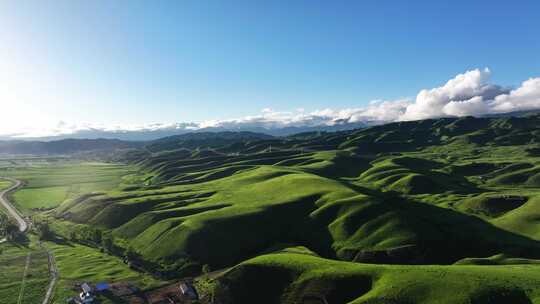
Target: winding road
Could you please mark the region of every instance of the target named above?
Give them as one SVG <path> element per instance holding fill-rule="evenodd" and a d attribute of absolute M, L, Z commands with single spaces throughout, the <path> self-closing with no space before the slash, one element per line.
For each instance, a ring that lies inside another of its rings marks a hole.
<path fill-rule="evenodd" d="M 28 224 L 23 217 L 13 206 L 8 199 L 8 194 L 13 191 L 20 187 L 23 183 L 19 180 L 13 179 L 11 178 L 1 177 L 1 179 L 8 180 L 14 183 L 12 186 L 0 192 L 0 202 L 3 206 L 9 213 L 17 222 L 19 227 L 20 232 L 25 232 L 28 228 Z"/>

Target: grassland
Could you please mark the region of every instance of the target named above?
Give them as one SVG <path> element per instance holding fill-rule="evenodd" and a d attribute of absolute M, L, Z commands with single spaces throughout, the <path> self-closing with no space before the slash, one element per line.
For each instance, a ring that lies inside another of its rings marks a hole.
<path fill-rule="evenodd" d="M 284 253 L 277 253 L 258 257 L 240 264 L 225 274 L 221 280 L 220 290 L 216 291 L 226 303 L 252 303 L 256 299 L 257 303 L 322 303 L 323 298 L 329 303 L 422 303 L 459 304 L 464 303 L 536 303 L 540 302 L 539 277 L 540 266 L 518 265 L 501 267 L 487 266 L 449 266 L 429 265 L 423 266 L 362 264 L 328 260 L 304 254 Z"/>
<path fill-rule="evenodd" d="M 533 216 L 538 211 L 535 187 L 511 188 L 488 179 L 485 184 L 475 182 L 479 175 L 465 176 L 451 173 L 478 161 L 486 161 L 503 169 L 525 160 L 521 154 L 498 165 L 494 156 L 484 159 L 482 153 L 494 153 L 494 148 L 477 148 L 478 160 L 449 162 L 440 158 L 441 154 L 426 151 L 369 159 L 350 151 L 338 150 L 297 154 L 288 152 L 259 153 L 246 156 L 175 160 L 175 166 L 155 166 L 153 180 L 161 185 L 157 188 L 145 186 L 127 191 L 115 191 L 81 200 L 69 200 L 55 211 L 63 218 L 75 223 L 88 224 L 112 231 L 117 238 L 127 240 L 141 255 L 157 263 L 170 264 L 189 260 L 219 268 L 232 265 L 280 243 L 297 243 L 308 247 L 324 257 L 365 262 L 390 263 L 450 264 L 467 257 L 485 257 L 497 254 L 522 255 L 527 258 L 538 258 L 540 254 L 537 238 L 538 228 Z M 498 211 L 490 217 L 491 205 Z M 532 167 L 536 158 L 529 158 Z M 143 162 L 152 166 L 152 159 Z"/>
<path fill-rule="evenodd" d="M 10 187 L 13 184 L 10 181 L 6 180 L 0 179 L 0 191 L 1 191 Z M 7 214 L 6 210 L 4 208 L 0 208 L 0 213 L 5 214 Z"/>
<path fill-rule="evenodd" d="M 22 304 L 38 304 L 42 302 L 49 280 L 47 257 L 46 253 L 40 248 L 34 245 L 26 247 L 8 242 L 0 244 L 1 255 L 0 253 L 0 299 L 2 299 L 2 303 L 18 303 L 20 297 Z M 23 276 L 25 272 L 27 257 L 30 257 L 28 268 L 26 275 L 23 281 Z"/>
<path fill-rule="evenodd" d="M 42 244 L 54 254 L 59 274 L 59 279 L 54 290 L 52 303 L 65 303 L 67 298 L 77 296 L 80 289 L 79 285 L 84 282 L 92 284 L 103 282 L 117 283 L 122 282 L 128 282 L 139 288 L 144 289 L 160 286 L 166 283 L 143 273 L 138 272 L 132 269 L 119 258 L 102 252 L 98 249 L 74 243 L 66 242 L 59 240 L 61 242 L 46 242 Z M 3 303 L 19 303 L 19 296 L 22 304 L 38 304 L 42 303 L 50 279 L 49 274 L 47 253 L 43 247 L 39 247 L 36 236 L 30 235 L 28 246 L 10 242 L 0 243 L 0 298 Z M 100 303 L 119 303 L 106 297 L 99 296 Z M 30 258 L 25 278 L 23 281 L 28 255 Z"/>
<path fill-rule="evenodd" d="M 11 182 L 6 180 L 1 180 L 0 178 L 0 191 L 8 188 L 13 184 Z"/>
<path fill-rule="evenodd" d="M 231 144 L 212 144 L 186 148 L 170 142 L 152 145 L 152 149 L 129 154 L 124 157 L 139 174 L 124 177 L 120 186 L 115 174 L 105 175 L 112 182 L 97 193 L 64 196 L 60 205 L 41 214 L 54 222 L 54 231 L 67 237 L 71 229 L 110 233 L 118 247 L 128 248 L 153 270 L 180 276 L 199 272 L 206 265 L 212 269 L 234 268 L 218 278 L 216 287 L 235 303 L 297 303 L 312 293 L 323 294 L 331 299 L 330 303 L 539 303 L 540 207 L 540 116 L 523 118 L 476 119 L 472 118 L 430 120 L 392 124 L 360 130 L 324 134 L 302 134 L 288 138 L 238 141 Z M 61 174 L 56 183 L 47 181 L 43 188 L 65 187 L 69 175 L 51 168 L 37 173 L 33 185 L 37 190 L 47 175 Z M 290 246 L 305 249 L 309 254 L 280 253 L 268 254 Z M 44 203 L 29 197 L 27 209 L 44 207 Z M 84 263 L 83 259 L 67 267 L 67 273 Z M 31 170 L 24 169 L 31 188 Z M 91 268 L 83 271 L 93 276 Z"/>
<path fill-rule="evenodd" d="M 25 212 L 31 212 L 35 209 L 49 209 L 57 206 L 67 199 L 73 197 L 86 193 L 97 191 L 104 191 L 112 189 L 122 183 L 122 177 L 132 172 L 130 168 L 125 166 L 100 163 L 69 161 L 56 161 L 46 163 L 38 162 L 40 165 L 33 165 L 15 166 L 4 170 L 1 174 L 19 179 L 25 182 L 25 187 L 14 194 L 13 199 L 19 209 Z"/>
<path fill-rule="evenodd" d="M 20 179 L 25 182 L 24 188 L 17 191 L 12 196 L 18 208 L 25 212 L 37 213 L 56 207 L 64 200 L 85 193 L 110 190 L 129 180 L 132 169 L 127 166 L 85 162 L 64 159 L 34 158 L 26 159 L 11 159 L 5 163 L 0 174 Z M 156 285 L 159 281 L 133 271 L 118 258 L 102 253 L 97 249 L 75 244 L 50 242 L 45 245 L 54 252 L 60 273 L 60 277 L 55 292 L 54 303 L 64 303 L 67 297 L 77 295 L 70 284 L 85 281 L 93 283 L 104 281 L 128 280 L 143 288 Z M 0 272 L 2 276 L 0 280 L 0 297 L 2 303 L 17 303 L 21 292 L 21 303 L 42 303 L 49 280 L 47 253 L 42 248 L 37 246 L 37 238 L 31 234 L 26 246 L 11 242 L 0 244 Z M 28 254 L 31 258 L 22 294 L 21 291 L 22 279 Z M 10 181 L 0 180 L 0 189 L 10 186 Z M 103 303 L 110 303 L 107 299 L 103 299 Z"/>
<path fill-rule="evenodd" d="M 150 276 L 135 271 L 130 268 L 118 258 L 101 252 L 97 249 L 73 243 L 61 243 L 47 242 L 46 245 L 53 253 L 55 257 L 60 277 L 54 294 L 53 303 L 65 303 L 65 299 L 76 296 L 80 290 L 79 284 L 86 282 L 93 284 L 101 282 L 129 282 L 142 289 L 153 287 L 163 284 L 161 281 L 154 279 Z M 100 300 L 104 304 L 113 302 L 103 296 Z"/>

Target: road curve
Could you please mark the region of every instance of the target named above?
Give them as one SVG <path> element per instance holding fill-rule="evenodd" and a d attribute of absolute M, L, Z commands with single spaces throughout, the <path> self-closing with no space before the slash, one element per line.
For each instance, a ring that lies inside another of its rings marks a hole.
<path fill-rule="evenodd" d="M 0 179 L 8 180 L 14 183 L 12 186 L 0 192 L 0 203 L 18 223 L 19 229 L 21 232 L 25 232 L 28 228 L 28 224 L 21 215 L 9 201 L 8 196 L 9 193 L 15 190 L 21 186 L 22 182 L 19 180 L 4 177 L 0 177 Z"/>

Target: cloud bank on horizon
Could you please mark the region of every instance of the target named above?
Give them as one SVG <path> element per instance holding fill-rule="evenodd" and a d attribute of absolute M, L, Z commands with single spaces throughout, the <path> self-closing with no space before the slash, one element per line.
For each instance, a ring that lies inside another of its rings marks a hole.
<path fill-rule="evenodd" d="M 13 138 L 46 137 L 75 134 L 84 132 L 123 133 L 137 132 L 176 131 L 191 131 L 209 128 L 216 128 L 233 130 L 260 129 L 276 129 L 290 127 L 307 127 L 330 126 L 355 123 L 376 124 L 399 121 L 406 121 L 445 117 L 477 116 L 509 112 L 540 109 L 540 77 L 527 79 L 518 88 L 511 88 L 489 83 L 491 71 L 487 68 L 471 70 L 456 76 L 439 87 L 421 90 L 414 99 L 386 100 L 377 100 L 364 107 L 344 109 L 329 109 L 319 110 L 307 113 L 302 108 L 294 111 L 275 111 L 269 108 L 256 115 L 233 119 L 183 123 L 164 124 L 160 123 L 129 126 L 109 126 L 89 124 L 69 124 L 62 121 L 52 128 L 38 131 L 29 130 L 8 134 L 0 134 L 4 136 Z"/>

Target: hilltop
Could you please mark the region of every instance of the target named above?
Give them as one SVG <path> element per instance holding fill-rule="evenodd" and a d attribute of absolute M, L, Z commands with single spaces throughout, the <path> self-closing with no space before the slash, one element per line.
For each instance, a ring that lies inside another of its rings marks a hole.
<path fill-rule="evenodd" d="M 148 143 L 145 146 L 148 151 L 156 152 L 180 149 L 192 149 L 215 148 L 240 142 L 253 141 L 271 139 L 274 137 L 272 136 L 261 133 L 247 132 L 235 132 L 225 131 L 223 132 L 204 132 L 190 133 L 161 138 Z"/>

